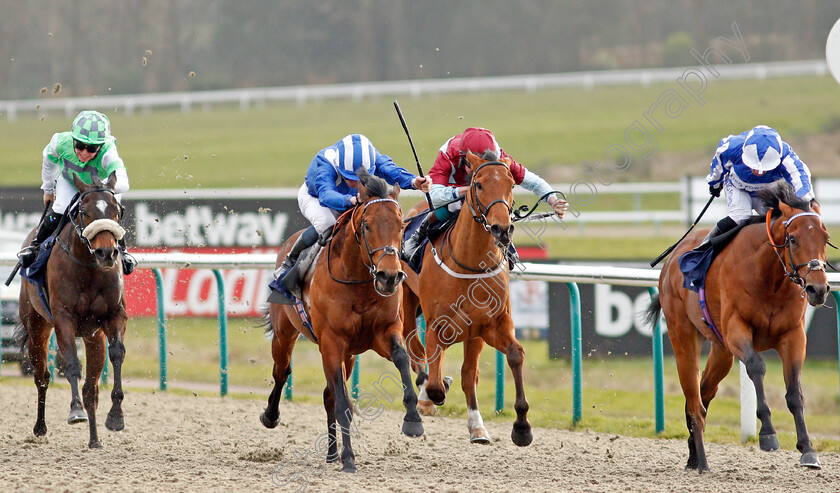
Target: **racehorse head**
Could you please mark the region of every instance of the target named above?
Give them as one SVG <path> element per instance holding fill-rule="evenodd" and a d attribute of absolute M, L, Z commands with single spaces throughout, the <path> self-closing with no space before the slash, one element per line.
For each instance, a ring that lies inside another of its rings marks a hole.
<path fill-rule="evenodd" d="M 761 195 L 762 201 L 768 209 L 766 221 L 769 243 L 773 246 L 783 265 L 789 279 L 802 287 L 804 295 L 812 306 L 821 306 L 825 301 L 830 288 L 825 270 L 826 262 L 826 250 L 829 239 L 829 235 L 820 216 L 818 204 L 811 208 L 809 202 L 797 198 L 792 187 L 785 183 Z M 775 223 L 770 224 L 775 217 Z"/>
<path fill-rule="evenodd" d="M 113 171 L 104 184 L 95 173 L 91 173 L 93 183 L 89 185 L 83 182 L 78 176 L 74 175 L 74 184 L 79 192 L 78 206 L 71 212 L 71 220 L 81 241 L 85 245 L 99 267 L 106 268 L 112 268 L 115 264 L 119 253 L 117 241 L 123 238 L 125 231 L 119 224 L 124 208 L 117 200 L 113 192 L 116 181 L 116 175 Z"/>
<path fill-rule="evenodd" d="M 359 189 L 361 214 L 358 219 L 354 218 L 358 239 L 363 250 L 361 260 L 367 264 L 374 279 L 374 288 L 381 296 L 390 296 L 395 294 L 400 284 L 407 276 L 401 269 L 400 254 L 400 247 L 402 240 L 403 217 L 401 207 L 397 199 L 400 192 L 399 184 L 391 187 L 381 178 L 371 175 L 364 170 L 357 171 L 360 180 Z"/>
<path fill-rule="evenodd" d="M 480 157 L 470 152 L 466 156 L 472 170 L 471 180 L 465 202 L 472 212 L 474 220 L 483 226 L 495 239 L 497 244 L 504 247 L 508 246 L 511 242 L 514 226 L 511 221 L 514 179 L 510 169 L 511 162 L 510 158 L 499 159 L 498 155 L 492 151 L 487 151 Z"/>

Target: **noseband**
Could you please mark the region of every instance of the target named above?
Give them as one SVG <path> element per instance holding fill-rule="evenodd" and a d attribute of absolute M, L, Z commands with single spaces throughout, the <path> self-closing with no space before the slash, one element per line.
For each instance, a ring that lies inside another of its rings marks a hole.
<path fill-rule="evenodd" d="M 368 222 L 363 216 L 368 207 L 373 204 L 390 202 L 396 204 L 402 218 L 402 210 L 398 201 L 390 198 L 380 198 L 366 202 L 361 209 L 362 218 L 358 229 L 356 229 L 353 223 L 353 216 L 358 208 L 352 209 L 349 220 L 349 226 L 354 230 L 353 234 L 358 244 L 363 246 L 368 258 L 368 262 L 363 262 L 370 272 L 371 278 L 360 280 L 344 280 L 338 279 L 332 275 L 329 264 L 329 259 L 330 253 L 328 250 L 328 273 L 334 281 L 344 284 L 360 284 L 370 282 L 374 280 L 380 263 L 387 255 L 394 255 L 399 259 L 401 254 L 400 249 L 389 244 L 382 247 L 372 248 L 371 247 L 365 232 Z M 374 288 L 382 297 L 389 297 L 396 293 L 382 293 L 374 282 Z M 379 251 L 383 252 L 378 259 L 375 263 L 372 256 Z M 332 241 L 330 241 L 329 248 L 331 249 Z"/>
<path fill-rule="evenodd" d="M 807 216 L 812 216 L 821 217 L 817 212 L 802 212 L 795 214 L 783 223 L 785 227 L 785 240 L 783 244 L 779 245 L 774 244 L 770 229 L 771 223 L 771 215 L 772 211 L 768 211 L 766 217 L 766 227 L 769 240 L 768 244 L 773 247 L 776 254 L 783 266 L 785 273 L 789 280 L 803 288 L 802 296 L 805 297 L 805 282 L 804 278 L 812 271 L 825 271 L 825 262 L 818 259 L 812 259 L 807 262 L 796 264 L 793 258 L 790 236 L 787 230 L 791 222 L 798 217 Z M 789 266 L 785 261 L 778 250 L 787 249 Z M 799 269 L 808 266 L 803 277 L 798 274 Z"/>
<path fill-rule="evenodd" d="M 476 187 L 476 178 L 479 171 L 488 166 L 503 166 L 510 175 L 510 170 L 506 164 L 499 161 L 489 161 L 482 164 L 473 172 L 473 176 L 470 185 L 471 196 L 475 202 L 475 206 L 468 201 L 466 202 L 472 214 L 474 220 L 481 225 L 485 230 L 489 232 L 490 228 L 487 223 L 486 215 L 495 204 L 500 203 L 506 207 L 510 216 L 512 209 L 512 205 L 508 203 L 503 199 L 499 199 L 492 201 L 489 205 L 484 206 L 478 197 Z"/>

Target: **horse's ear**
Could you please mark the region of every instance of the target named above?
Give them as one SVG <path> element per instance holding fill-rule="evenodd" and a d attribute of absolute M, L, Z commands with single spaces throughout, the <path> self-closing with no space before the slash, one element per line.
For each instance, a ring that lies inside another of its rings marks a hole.
<path fill-rule="evenodd" d="M 510 168 L 512 164 L 512 159 L 509 157 L 505 157 L 498 160 L 506 164 L 508 168 Z"/>
<path fill-rule="evenodd" d="M 778 202 L 778 206 L 782 213 L 784 217 L 789 217 L 793 215 L 793 209 L 782 201 L 781 200 Z"/>
<path fill-rule="evenodd" d="M 470 151 L 468 151 L 465 157 L 470 164 L 473 169 L 477 168 L 482 162 L 482 159 L 478 156 Z"/>
<path fill-rule="evenodd" d="M 821 210 L 820 205 L 816 200 L 812 200 L 810 204 L 812 210 L 817 213 L 821 215 Z"/>
<path fill-rule="evenodd" d="M 116 171 L 112 171 L 104 185 L 104 186 L 110 190 L 114 190 L 117 180 Z"/>
<path fill-rule="evenodd" d="M 83 192 L 89 189 L 91 187 L 84 182 L 83 182 L 79 176 L 79 175 L 74 173 L 73 176 L 73 181 L 74 185 L 79 192 Z"/>

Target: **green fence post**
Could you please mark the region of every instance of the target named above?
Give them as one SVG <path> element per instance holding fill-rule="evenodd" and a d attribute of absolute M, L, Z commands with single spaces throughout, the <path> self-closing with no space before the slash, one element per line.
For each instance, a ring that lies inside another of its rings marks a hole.
<path fill-rule="evenodd" d="M 50 381 L 53 382 L 55 381 L 56 363 L 56 357 L 57 345 L 55 332 L 53 331 L 51 334 L 49 343 L 48 352 L 48 369 L 50 376 Z"/>
<path fill-rule="evenodd" d="M 504 409 L 504 391 L 505 377 L 504 354 L 497 350 L 496 353 L 496 379 L 495 412 L 498 414 Z"/>
<path fill-rule="evenodd" d="M 292 390 L 293 382 L 293 373 L 292 369 L 293 363 L 293 358 L 290 358 L 289 367 L 289 374 L 285 385 L 284 392 L 284 396 L 285 400 L 291 401 L 293 396 L 293 388 Z"/>
<path fill-rule="evenodd" d="M 358 399 L 360 387 L 359 380 L 359 374 L 360 370 L 359 368 L 360 364 L 360 360 L 359 355 L 356 355 L 353 369 L 352 373 L 351 384 L 351 395 L 353 399 Z"/>
<path fill-rule="evenodd" d="M 575 282 L 566 283 L 570 296 L 571 338 L 573 393 L 573 412 L 572 423 L 574 427 L 582 418 L 582 330 L 580 297 L 579 288 Z"/>
<path fill-rule="evenodd" d="M 108 379 L 108 372 L 109 374 L 108 365 L 109 360 L 108 362 L 107 352 L 106 351 L 106 356 L 101 374 L 100 379 L 100 384 L 103 385 L 107 385 Z"/>
<path fill-rule="evenodd" d="M 425 339 L 426 331 L 426 327 L 427 329 L 425 318 L 422 313 L 416 320 L 417 323 L 418 335 L 422 344 L 425 349 L 426 346 Z M 425 367 L 425 371 L 428 375 L 428 363 Z"/>
<path fill-rule="evenodd" d="M 227 330 L 226 331 L 227 319 L 225 301 L 224 282 L 220 271 L 215 269 L 213 271 L 217 282 L 218 298 L 219 344 L 220 352 L 220 395 L 223 396 L 227 395 L 228 391 Z"/>
<path fill-rule="evenodd" d="M 835 300 L 835 304 L 837 312 L 837 316 L 838 326 L 837 330 L 838 332 L 838 363 L 840 363 L 840 292 L 836 291 L 831 292 Z"/>
<path fill-rule="evenodd" d="M 159 352 L 159 381 L 161 391 L 167 391 L 167 353 L 165 308 L 162 273 L 158 267 L 151 270 L 155 277 L 156 285 L 157 307 L 158 330 Z"/>
<path fill-rule="evenodd" d="M 657 434 L 663 432 L 665 428 L 664 403 L 664 376 L 663 353 L 663 343 L 661 329 L 661 323 L 658 318 L 652 330 L 652 348 L 654 363 L 655 397 L 655 431 Z M 658 290 L 654 287 L 647 287 L 652 299 L 658 295 Z"/>

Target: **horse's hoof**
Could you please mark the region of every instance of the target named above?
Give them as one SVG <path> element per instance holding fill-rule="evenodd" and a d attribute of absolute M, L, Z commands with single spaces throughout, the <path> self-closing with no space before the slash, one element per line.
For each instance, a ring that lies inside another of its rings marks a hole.
<path fill-rule="evenodd" d="M 812 452 L 807 452 L 802 455 L 800 461 L 800 466 L 807 467 L 814 469 L 821 469 L 822 467 L 818 458 L 816 452 L 810 451 Z"/>
<path fill-rule="evenodd" d="M 526 428 L 521 429 L 517 429 L 515 424 L 511 433 L 511 438 L 514 444 L 521 447 L 530 445 L 533 440 L 533 434 L 530 426 Z"/>
<path fill-rule="evenodd" d="M 774 432 L 774 434 L 763 435 L 759 435 L 759 445 L 761 450 L 766 451 L 772 451 L 777 450 L 780 448 L 777 436 Z"/>
<path fill-rule="evenodd" d="M 402 433 L 407 436 L 412 437 L 418 437 L 423 436 L 424 432 L 422 421 L 410 421 L 405 418 L 402 427 Z"/>
<path fill-rule="evenodd" d="M 106 428 L 112 431 L 122 431 L 125 427 L 124 418 L 121 416 L 117 416 L 113 415 L 109 412 L 106 418 L 105 425 Z"/>
<path fill-rule="evenodd" d="M 37 437 L 45 436 L 47 432 L 47 428 L 45 424 L 46 423 L 36 423 L 36 424 L 33 429 L 33 434 Z"/>
<path fill-rule="evenodd" d="M 266 428 L 271 429 L 276 428 L 280 421 L 280 416 L 278 415 L 277 419 L 273 420 L 269 420 L 266 416 L 264 410 L 260 416 L 260 421 Z"/>
<path fill-rule="evenodd" d="M 76 424 L 88 422 L 88 417 L 86 413 L 83 409 L 71 409 L 67 422 L 69 424 Z"/>
<path fill-rule="evenodd" d="M 480 427 L 471 431 L 470 443 L 477 444 L 488 444 L 491 442 L 488 431 L 484 427 Z"/>
<path fill-rule="evenodd" d="M 92 449 L 99 449 L 103 448 L 101 444 L 98 440 L 94 439 L 89 442 L 89 448 Z"/>
<path fill-rule="evenodd" d="M 421 414 L 425 416 L 434 416 L 436 413 L 436 407 L 432 401 L 428 400 L 418 400 L 417 407 L 417 411 Z"/>
<path fill-rule="evenodd" d="M 355 474 L 357 471 L 355 464 L 350 463 L 352 464 L 345 464 L 342 468 L 342 472 L 347 473 Z"/>

